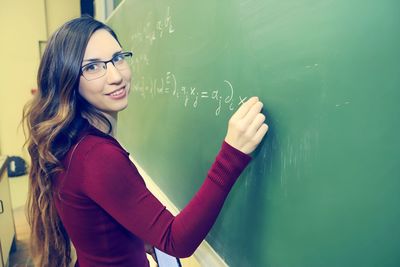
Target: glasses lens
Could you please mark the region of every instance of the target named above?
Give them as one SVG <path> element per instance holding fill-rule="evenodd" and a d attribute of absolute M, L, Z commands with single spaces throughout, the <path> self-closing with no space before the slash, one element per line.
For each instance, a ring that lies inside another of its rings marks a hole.
<path fill-rule="evenodd" d="M 88 80 L 92 80 L 97 79 L 105 75 L 107 71 L 107 63 L 112 62 L 112 63 L 118 70 L 122 70 L 127 69 L 132 65 L 132 52 L 125 52 L 116 55 L 109 61 L 104 61 L 90 63 L 82 67 L 82 75 Z"/>
<path fill-rule="evenodd" d="M 127 69 L 131 64 L 132 57 L 132 53 L 128 52 L 126 52 L 115 56 L 113 59 L 113 63 L 116 68 L 120 70 Z"/>
<path fill-rule="evenodd" d="M 82 74 L 87 80 L 91 80 L 96 79 L 104 75 L 106 71 L 105 63 L 101 62 L 96 62 L 85 65 L 82 69 Z"/>

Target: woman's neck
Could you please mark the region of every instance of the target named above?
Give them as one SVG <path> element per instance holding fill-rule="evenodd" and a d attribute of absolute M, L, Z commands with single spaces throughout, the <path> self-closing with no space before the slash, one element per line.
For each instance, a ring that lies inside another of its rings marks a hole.
<path fill-rule="evenodd" d="M 117 125 L 118 117 L 118 113 L 109 114 L 107 113 L 103 113 L 109 121 L 111 124 L 112 130 L 110 134 L 112 137 L 116 137 L 117 131 Z"/>
<path fill-rule="evenodd" d="M 104 133 L 111 135 L 112 137 L 116 137 L 117 131 L 117 125 L 118 117 L 118 113 L 108 113 L 102 112 L 102 113 L 107 119 L 110 123 L 112 128 L 110 134 L 109 131 L 109 125 L 107 125 L 103 122 L 98 120 L 94 121 L 89 119 L 90 124 L 98 129 Z"/>

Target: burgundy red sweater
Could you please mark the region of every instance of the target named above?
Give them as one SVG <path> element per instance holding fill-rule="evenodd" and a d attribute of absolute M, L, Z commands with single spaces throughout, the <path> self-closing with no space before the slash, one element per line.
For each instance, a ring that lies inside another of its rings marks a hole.
<path fill-rule="evenodd" d="M 93 129 L 85 132 L 77 144 L 72 147 L 63 160 L 65 170 L 56 177 L 54 185 L 54 197 L 56 208 L 64 226 L 77 252 L 77 261 L 76 266 L 85 267 L 119 266 L 117 267 L 149 266 L 144 247 L 144 242 L 151 244 L 171 255 L 178 257 L 186 257 L 191 255 L 203 240 L 214 223 L 232 186 L 252 158 L 224 142 L 202 186 L 185 208 L 175 218 L 165 207 L 146 187 L 144 181 L 133 164 L 128 157 L 129 153 L 125 151 L 115 139 Z"/>

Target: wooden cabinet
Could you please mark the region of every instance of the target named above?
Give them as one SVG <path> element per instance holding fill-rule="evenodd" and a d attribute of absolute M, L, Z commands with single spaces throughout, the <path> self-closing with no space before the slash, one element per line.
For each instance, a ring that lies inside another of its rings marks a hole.
<path fill-rule="evenodd" d="M 15 236 L 15 227 L 14 223 L 13 212 L 11 202 L 10 189 L 9 182 L 6 169 L 7 157 L 0 156 L 0 249 L 1 247 L 0 256 L 0 266 L 4 267 L 8 265 L 8 261 L 10 252 Z"/>

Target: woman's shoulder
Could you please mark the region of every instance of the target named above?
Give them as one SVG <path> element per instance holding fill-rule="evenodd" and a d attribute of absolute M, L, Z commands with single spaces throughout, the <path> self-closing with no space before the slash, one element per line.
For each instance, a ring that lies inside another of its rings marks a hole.
<path fill-rule="evenodd" d="M 90 154 L 98 155 L 106 153 L 117 152 L 121 152 L 126 155 L 130 155 L 119 143 L 116 139 L 111 136 L 104 133 L 96 129 L 90 129 L 82 134 L 75 145 L 72 148 L 72 154 L 75 149 L 75 152 L 83 156 Z"/>
<path fill-rule="evenodd" d="M 111 137 L 106 137 L 90 134 L 88 134 L 81 139 L 81 144 L 83 148 L 87 151 L 96 150 L 96 152 L 105 152 L 109 150 L 120 150 L 125 151 L 119 143 L 118 141 Z"/>

